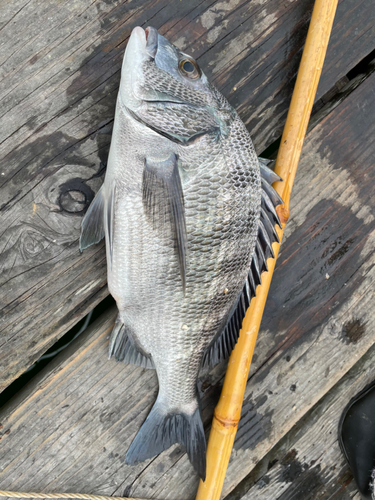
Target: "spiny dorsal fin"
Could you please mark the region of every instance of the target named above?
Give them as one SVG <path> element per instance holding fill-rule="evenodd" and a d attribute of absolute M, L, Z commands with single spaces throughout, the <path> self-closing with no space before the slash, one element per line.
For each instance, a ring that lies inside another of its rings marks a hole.
<path fill-rule="evenodd" d="M 275 162 L 275 160 L 271 160 L 259 157 L 258 156 L 259 168 L 260 166 L 261 177 L 267 181 L 270 185 L 277 181 L 281 181 L 281 179 L 273 170 Z"/>
<path fill-rule="evenodd" d="M 271 242 L 275 241 L 279 243 L 280 241 L 274 226 L 270 220 L 270 219 L 266 211 L 261 207 L 260 221 L 263 223 L 263 227 L 265 228 L 265 231 L 271 241 Z"/>
<path fill-rule="evenodd" d="M 146 214 L 150 219 L 155 230 L 162 236 L 171 233 L 179 262 L 180 272 L 183 288 L 185 291 L 186 279 L 186 265 L 187 239 L 183 193 L 176 155 L 172 154 L 168 160 L 156 162 L 151 160 L 146 159 L 143 177 L 143 203 Z"/>
<path fill-rule="evenodd" d="M 214 366 L 228 357 L 237 342 L 243 319 L 250 304 L 251 298 L 255 296 L 257 285 L 261 283 L 261 273 L 267 269 L 267 258 L 274 257 L 272 242 L 280 242 L 274 225 L 277 224 L 281 225 L 275 209 L 276 206 L 283 203 L 280 197 L 270 184 L 276 181 L 281 181 L 280 177 L 276 174 L 267 166 L 272 161 L 259 158 L 260 171 L 262 179 L 262 204 L 258 231 L 258 235 L 249 272 L 242 291 L 234 307 L 228 316 L 228 320 L 226 325 L 222 331 L 207 348 L 203 358 L 202 365 L 203 368 Z"/>

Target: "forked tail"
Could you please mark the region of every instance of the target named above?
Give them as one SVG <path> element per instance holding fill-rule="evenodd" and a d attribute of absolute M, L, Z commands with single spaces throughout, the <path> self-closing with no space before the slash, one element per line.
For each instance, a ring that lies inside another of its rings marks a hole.
<path fill-rule="evenodd" d="M 191 411 L 183 409 L 170 411 L 162 404 L 158 398 L 138 433 L 134 439 L 126 455 L 126 463 L 132 465 L 152 457 L 167 449 L 175 443 L 179 443 L 184 446 L 191 462 L 204 482 L 206 474 L 206 441 L 198 404 L 196 405 L 196 409 Z"/>

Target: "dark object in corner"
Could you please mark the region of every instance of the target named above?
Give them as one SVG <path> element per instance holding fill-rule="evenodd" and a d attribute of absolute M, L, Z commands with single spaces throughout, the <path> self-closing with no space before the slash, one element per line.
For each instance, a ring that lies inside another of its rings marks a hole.
<path fill-rule="evenodd" d="M 370 487 L 372 472 L 375 468 L 375 380 L 352 399 L 344 410 L 339 423 L 339 440 L 340 446 L 348 462 L 359 490 L 363 498 L 371 500 L 371 491 Z"/>

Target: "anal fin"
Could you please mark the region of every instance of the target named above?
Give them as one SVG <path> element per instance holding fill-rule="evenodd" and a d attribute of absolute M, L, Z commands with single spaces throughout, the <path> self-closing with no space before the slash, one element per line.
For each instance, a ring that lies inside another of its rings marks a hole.
<path fill-rule="evenodd" d="M 150 356 L 145 353 L 141 347 L 137 345 L 136 341 L 132 337 L 129 331 L 118 316 L 116 320 L 115 325 L 112 331 L 109 347 L 109 358 L 114 357 L 117 361 L 121 361 L 127 363 L 132 364 L 146 368 L 154 368 L 154 364 Z"/>

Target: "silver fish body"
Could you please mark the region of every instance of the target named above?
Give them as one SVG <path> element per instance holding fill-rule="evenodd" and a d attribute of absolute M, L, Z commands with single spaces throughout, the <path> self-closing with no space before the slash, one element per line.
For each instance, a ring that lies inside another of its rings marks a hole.
<path fill-rule="evenodd" d="M 156 369 L 159 385 L 157 401 L 127 453 L 127 463 L 134 463 L 153 456 L 177 442 L 183 443 L 201 478 L 205 477 L 205 439 L 199 411 L 197 380 L 202 364 L 211 365 L 226 356 L 236 341 L 233 325 L 239 319 L 255 290 L 258 276 L 266 262 L 266 252 L 272 252 L 272 230 L 260 232 L 265 213 L 271 219 L 272 206 L 278 203 L 269 184 L 278 177 L 261 164 L 267 178 L 268 199 L 264 203 L 264 178 L 248 132 L 235 111 L 218 91 L 210 85 L 195 61 L 180 51 L 152 28 L 134 28 L 125 53 L 105 182 L 86 215 L 82 225 L 81 249 L 100 240 L 105 232 L 109 289 L 116 301 L 119 313 L 111 340 L 110 353 L 118 359 Z"/>

